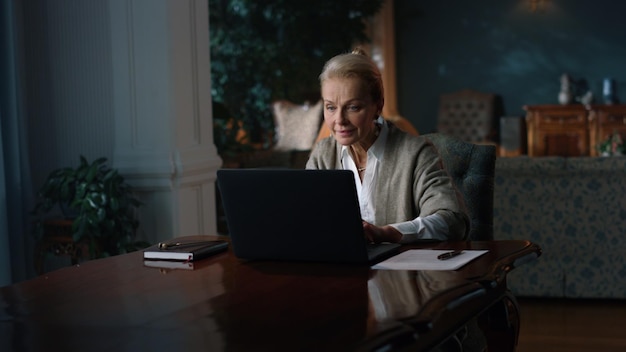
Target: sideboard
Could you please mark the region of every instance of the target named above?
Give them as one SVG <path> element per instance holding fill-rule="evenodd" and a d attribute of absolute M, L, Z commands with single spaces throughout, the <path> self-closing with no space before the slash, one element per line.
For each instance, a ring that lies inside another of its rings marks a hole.
<path fill-rule="evenodd" d="M 587 156 L 597 156 L 596 145 L 615 131 L 619 132 L 626 140 L 626 105 L 591 105 L 574 104 L 570 105 L 528 105 L 523 107 L 526 112 L 528 156 L 562 156 L 566 157 Z"/>

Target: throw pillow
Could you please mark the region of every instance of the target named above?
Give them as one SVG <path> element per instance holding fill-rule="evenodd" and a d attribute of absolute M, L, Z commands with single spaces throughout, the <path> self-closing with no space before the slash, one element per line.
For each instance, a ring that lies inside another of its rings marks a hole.
<path fill-rule="evenodd" d="M 320 127 L 322 119 L 322 100 L 314 105 L 307 104 L 299 105 L 283 100 L 273 102 L 273 111 L 276 128 L 277 138 L 277 142 L 273 149 L 282 151 L 295 150 L 308 150 L 312 149 Z"/>

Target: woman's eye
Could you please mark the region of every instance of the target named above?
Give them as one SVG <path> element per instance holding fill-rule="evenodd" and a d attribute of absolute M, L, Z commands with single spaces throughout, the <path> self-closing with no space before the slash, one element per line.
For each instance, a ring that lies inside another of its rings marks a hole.
<path fill-rule="evenodd" d="M 358 111 L 360 109 L 359 106 L 355 105 L 350 105 L 352 106 L 348 106 L 348 110 L 353 111 Z"/>
<path fill-rule="evenodd" d="M 333 106 L 326 106 L 326 110 L 330 111 L 334 111 L 336 108 Z"/>

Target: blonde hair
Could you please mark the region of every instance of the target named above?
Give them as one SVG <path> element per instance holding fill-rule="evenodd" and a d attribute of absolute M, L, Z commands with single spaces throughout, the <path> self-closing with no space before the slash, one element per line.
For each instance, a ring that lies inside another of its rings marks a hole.
<path fill-rule="evenodd" d="M 346 53 L 335 56 L 326 62 L 322 71 L 319 76 L 320 84 L 329 79 L 334 78 L 349 78 L 356 77 L 361 79 L 366 83 L 369 88 L 370 93 L 373 100 L 378 106 L 381 111 L 384 104 L 384 89 L 382 81 L 382 77 L 377 65 L 361 48 L 357 47 L 350 53 Z"/>

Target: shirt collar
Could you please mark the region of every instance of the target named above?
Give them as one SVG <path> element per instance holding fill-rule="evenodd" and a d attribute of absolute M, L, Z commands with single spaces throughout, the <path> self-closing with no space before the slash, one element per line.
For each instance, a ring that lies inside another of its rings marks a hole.
<path fill-rule="evenodd" d="M 368 154 L 371 153 L 376 159 L 381 160 L 383 156 L 389 129 L 386 121 L 385 121 L 380 115 L 376 122 L 378 124 L 381 126 L 380 134 L 372 146 L 368 149 Z"/>

